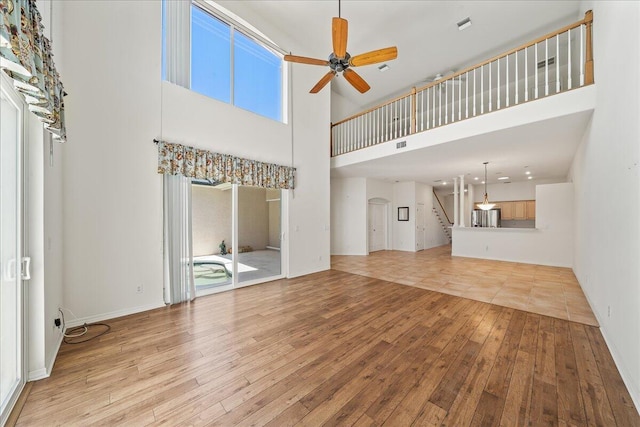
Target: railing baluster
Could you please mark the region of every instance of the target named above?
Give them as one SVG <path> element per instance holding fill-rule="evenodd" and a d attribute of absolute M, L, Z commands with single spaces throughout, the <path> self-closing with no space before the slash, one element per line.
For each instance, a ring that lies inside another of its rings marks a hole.
<path fill-rule="evenodd" d="M 510 95 L 509 86 L 509 55 L 507 55 L 506 58 L 506 92 L 505 107 L 509 107 L 510 99 L 509 100 Z"/>
<path fill-rule="evenodd" d="M 444 103 L 445 107 L 445 124 L 449 123 L 448 122 L 448 104 L 447 106 L 448 100 L 448 88 L 449 86 L 448 81 L 443 82 L 443 83 L 445 87 L 445 99 Z"/>
<path fill-rule="evenodd" d="M 465 112 L 465 118 L 468 118 L 469 116 L 469 98 L 470 100 L 469 93 L 469 73 L 467 70 L 466 75 L 466 80 L 465 78 L 466 84 L 466 93 Z"/>
<path fill-rule="evenodd" d="M 515 80 L 514 78 L 515 86 L 515 97 L 514 104 L 517 105 L 519 101 L 519 84 L 518 63 L 518 51 L 516 51 L 515 54 Z"/>
<path fill-rule="evenodd" d="M 534 99 L 538 99 L 539 95 L 538 72 L 538 45 L 537 43 L 533 46 L 535 46 L 534 57 L 534 81 L 535 86 L 534 91 Z"/>
<path fill-rule="evenodd" d="M 568 52 L 567 51 L 568 57 L 568 71 L 567 89 L 572 89 L 572 79 L 571 75 L 572 71 L 571 62 L 571 32 L 570 28 L 567 32 L 567 36 Z"/>
<path fill-rule="evenodd" d="M 438 106 L 439 114 L 438 125 L 439 127 L 442 123 L 442 89 L 441 84 L 440 82 L 438 92 L 439 104 L 439 108 Z"/>
<path fill-rule="evenodd" d="M 473 115 L 475 118 L 476 114 L 476 69 L 474 69 L 473 72 Z"/>
<path fill-rule="evenodd" d="M 556 35 L 556 59 L 555 63 L 556 67 L 556 93 L 560 93 L 560 72 L 559 74 L 560 66 L 560 53 L 559 44 L 560 34 Z"/>
<path fill-rule="evenodd" d="M 480 69 L 480 114 L 484 113 L 484 67 L 483 65 Z"/>
<path fill-rule="evenodd" d="M 524 98 L 525 102 L 529 100 L 528 91 L 528 47 L 525 47 L 524 54 L 525 54 L 524 59 Z"/>
<path fill-rule="evenodd" d="M 580 86 L 584 86 L 584 63 L 585 65 L 584 58 L 584 26 L 581 25 L 579 28 L 580 34 L 580 43 L 579 47 L 580 55 Z"/>
<path fill-rule="evenodd" d="M 436 89 L 434 89 L 438 86 L 433 86 L 431 87 L 432 95 L 432 128 L 435 128 L 435 123 L 436 105 Z"/>
<path fill-rule="evenodd" d="M 548 39 L 546 39 L 545 42 L 545 92 L 545 96 L 549 96 L 549 88 L 548 69 L 549 58 L 548 49 Z"/>
<path fill-rule="evenodd" d="M 488 109 L 490 113 L 492 110 L 492 64 L 493 63 L 489 62 L 489 73 L 488 82 L 489 102 Z"/>
<path fill-rule="evenodd" d="M 461 105 L 462 97 L 461 99 L 462 89 L 462 77 L 461 74 L 458 78 L 459 91 L 458 92 L 459 97 L 458 100 L 458 120 L 461 120 L 461 109 L 462 103 Z"/>
<path fill-rule="evenodd" d="M 501 104 L 500 99 L 501 97 L 500 84 L 500 59 L 498 59 L 497 62 L 497 105 L 496 109 L 500 110 Z"/>

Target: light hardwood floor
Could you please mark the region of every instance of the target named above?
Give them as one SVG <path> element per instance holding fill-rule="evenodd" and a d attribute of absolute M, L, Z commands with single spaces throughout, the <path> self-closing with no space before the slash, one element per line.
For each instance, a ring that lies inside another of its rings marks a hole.
<path fill-rule="evenodd" d="M 353 273 L 436 291 L 490 303 L 596 326 L 598 323 L 577 280 L 571 269 L 527 264 L 456 257 L 451 257 L 451 246 L 443 246 L 414 253 L 401 251 L 379 251 L 366 256 L 332 256 L 332 268 Z"/>
<path fill-rule="evenodd" d="M 63 345 L 50 378 L 35 383 L 18 420 L 18 426 L 157 425 L 311 425 L 465 426 L 470 425 L 566 425 L 639 426 L 640 420 L 597 327 L 339 271 L 333 270 L 293 279 L 279 281 L 199 298 L 194 302 L 111 320 L 112 331 L 93 341 L 79 345 Z"/>

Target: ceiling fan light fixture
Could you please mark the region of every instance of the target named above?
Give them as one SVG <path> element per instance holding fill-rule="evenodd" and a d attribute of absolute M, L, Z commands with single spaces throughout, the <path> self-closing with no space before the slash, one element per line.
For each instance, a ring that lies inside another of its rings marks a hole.
<path fill-rule="evenodd" d="M 472 25 L 472 22 L 469 17 L 466 18 L 458 22 L 457 24 L 459 31 L 461 31 L 468 28 Z"/>

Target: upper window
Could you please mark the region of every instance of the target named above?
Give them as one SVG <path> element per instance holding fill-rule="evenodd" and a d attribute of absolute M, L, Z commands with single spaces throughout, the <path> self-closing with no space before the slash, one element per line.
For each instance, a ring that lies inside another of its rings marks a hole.
<path fill-rule="evenodd" d="M 173 63 L 184 64 L 187 78 L 170 81 L 186 86 L 188 80 L 191 90 L 275 120 L 283 122 L 284 75 L 282 55 L 276 51 L 270 41 L 239 18 L 228 12 L 229 16 L 210 2 L 203 3 L 195 0 L 190 5 L 190 17 L 188 22 L 190 37 L 187 41 L 190 45 L 188 64 L 186 56 L 174 55 Z M 163 17 L 163 52 L 167 52 L 166 37 L 171 21 Z M 166 75 L 167 57 L 166 53 L 163 65 L 163 79 Z M 175 26 L 179 29 L 186 27 L 187 22 Z M 178 51 L 183 45 L 179 40 L 176 44 Z"/>

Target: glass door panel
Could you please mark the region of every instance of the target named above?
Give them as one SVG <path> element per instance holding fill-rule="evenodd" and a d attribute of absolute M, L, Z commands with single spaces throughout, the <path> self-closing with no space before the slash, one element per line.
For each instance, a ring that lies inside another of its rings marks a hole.
<path fill-rule="evenodd" d="M 192 188 L 192 231 L 194 276 L 197 296 L 217 291 L 231 288 L 233 283 L 232 238 L 232 224 L 233 206 L 231 185 L 223 184 L 217 185 L 211 182 L 194 180 Z"/>
<path fill-rule="evenodd" d="M 266 278 L 281 276 L 281 191 L 254 187 L 238 186 L 238 234 L 237 257 L 238 283 L 243 284 L 259 281 Z"/>
<path fill-rule="evenodd" d="M 21 267 L 21 239 L 22 235 L 21 210 L 22 193 L 21 188 L 21 140 L 22 118 L 21 110 L 9 94 L 0 90 L 0 253 L 0 406 L 0 426 L 6 421 L 9 411 L 24 383 L 23 356 L 23 310 Z"/>

